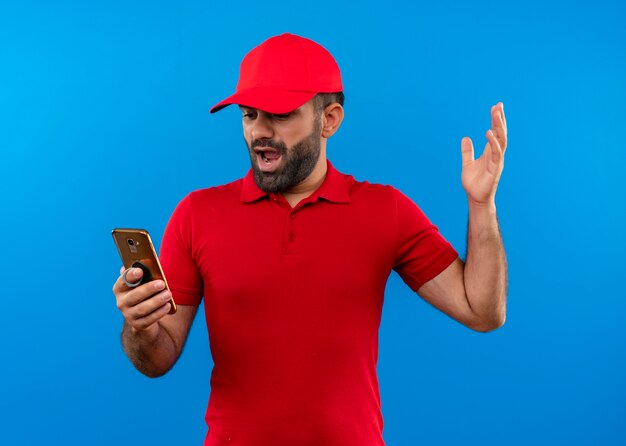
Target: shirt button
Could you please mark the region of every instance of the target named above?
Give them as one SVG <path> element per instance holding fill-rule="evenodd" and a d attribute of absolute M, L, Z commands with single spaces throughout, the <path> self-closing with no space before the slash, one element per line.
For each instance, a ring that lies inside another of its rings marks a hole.
<path fill-rule="evenodd" d="M 292 219 L 295 219 L 296 214 L 294 213 L 296 212 L 292 212 L 290 215 L 291 220 Z"/>
<path fill-rule="evenodd" d="M 293 234 L 289 234 L 289 240 L 290 242 L 294 242 L 295 238 L 295 234 L 291 233 Z"/>

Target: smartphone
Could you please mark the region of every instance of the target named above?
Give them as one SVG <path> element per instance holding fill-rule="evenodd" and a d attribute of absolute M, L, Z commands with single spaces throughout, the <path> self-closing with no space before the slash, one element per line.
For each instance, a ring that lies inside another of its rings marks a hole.
<path fill-rule="evenodd" d="M 146 283 L 153 280 L 163 280 L 168 290 L 169 288 L 151 239 L 149 233 L 143 229 L 117 228 L 112 231 L 112 235 L 118 250 L 120 257 L 125 268 L 138 267 L 142 269 L 144 273 L 140 284 Z M 177 310 L 175 301 L 170 299 L 171 307 L 169 314 L 174 314 Z"/>

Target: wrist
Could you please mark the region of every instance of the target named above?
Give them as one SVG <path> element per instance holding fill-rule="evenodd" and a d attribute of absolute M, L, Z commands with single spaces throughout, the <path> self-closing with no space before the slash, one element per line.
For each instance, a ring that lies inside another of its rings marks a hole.
<path fill-rule="evenodd" d="M 472 200 L 468 198 L 468 208 L 470 213 L 491 214 L 496 214 L 496 209 L 495 198 L 489 200 L 485 202 L 477 202 Z"/>
<path fill-rule="evenodd" d="M 469 215 L 468 234 L 471 239 L 483 242 L 490 239 L 498 234 L 499 232 L 495 202 L 493 201 L 485 203 L 478 203 L 469 201 L 468 205 L 469 209 Z"/>

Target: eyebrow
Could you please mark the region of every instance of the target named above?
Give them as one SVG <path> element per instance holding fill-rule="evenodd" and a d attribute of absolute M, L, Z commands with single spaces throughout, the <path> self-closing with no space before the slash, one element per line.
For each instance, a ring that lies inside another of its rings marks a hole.
<path fill-rule="evenodd" d="M 293 114 L 298 114 L 302 112 L 301 107 L 299 107 L 291 111 L 284 113 L 271 113 L 252 107 L 243 105 L 239 105 L 239 109 L 242 111 L 247 110 L 251 110 L 268 114 L 269 115 L 281 116 L 285 116 Z"/>

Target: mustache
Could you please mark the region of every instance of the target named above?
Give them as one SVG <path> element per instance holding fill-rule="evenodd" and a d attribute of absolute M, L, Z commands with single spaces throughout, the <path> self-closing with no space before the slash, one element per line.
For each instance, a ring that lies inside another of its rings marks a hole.
<path fill-rule="evenodd" d="M 269 139 L 257 139 L 253 140 L 250 146 L 251 150 L 253 150 L 257 147 L 261 146 L 262 147 L 268 147 L 274 149 L 283 155 L 287 152 L 287 146 L 282 142 Z"/>

